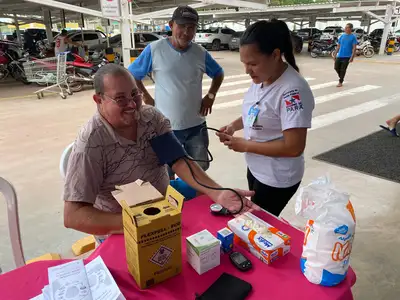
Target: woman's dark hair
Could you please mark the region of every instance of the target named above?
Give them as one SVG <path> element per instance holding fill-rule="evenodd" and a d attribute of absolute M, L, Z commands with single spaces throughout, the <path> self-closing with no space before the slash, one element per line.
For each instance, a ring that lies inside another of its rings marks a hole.
<path fill-rule="evenodd" d="M 256 44 L 259 48 L 260 52 L 266 54 L 270 55 L 275 49 L 279 49 L 284 56 L 285 60 L 297 71 L 299 71 L 293 52 L 292 39 L 291 34 L 285 22 L 275 19 L 270 20 L 272 21 L 259 21 L 254 23 L 249 26 L 243 34 L 240 41 L 240 46 L 245 45 Z"/>

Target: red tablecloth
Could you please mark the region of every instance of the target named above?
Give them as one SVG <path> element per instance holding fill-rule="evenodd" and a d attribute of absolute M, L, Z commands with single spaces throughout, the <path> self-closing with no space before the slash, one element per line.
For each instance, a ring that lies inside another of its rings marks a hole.
<path fill-rule="evenodd" d="M 303 235 L 300 231 L 263 212 L 255 213 L 260 217 L 292 237 L 292 248 L 290 253 L 284 257 L 279 259 L 269 266 L 258 260 L 250 254 L 238 247 L 253 263 L 253 270 L 243 273 L 233 267 L 227 255 L 221 256 L 221 265 L 199 276 L 186 261 L 186 243 L 183 243 L 183 270 L 181 274 L 151 288 L 146 290 L 140 290 L 127 270 L 124 241 L 122 235 L 111 236 L 84 262 L 88 262 L 100 254 L 106 264 L 125 297 L 130 300 L 139 299 L 154 299 L 158 300 L 169 299 L 179 300 L 194 299 L 196 293 L 203 293 L 224 271 L 252 283 L 253 289 L 248 299 L 278 299 L 282 300 L 303 299 L 315 299 L 322 300 L 326 299 L 347 300 L 353 299 L 351 288 L 357 279 L 352 269 L 349 270 L 346 280 L 336 287 L 323 287 L 309 283 L 300 270 L 300 258 L 302 249 Z M 37 262 L 4 274 L 0 276 L 0 298 L 9 300 L 14 299 L 22 300 L 31 298 L 41 293 L 41 289 L 48 283 L 47 268 L 56 265 L 66 262 L 66 260 L 59 261 L 47 261 Z M 188 236 L 207 228 L 213 235 L 220 229 L 226 226 L 229 217 L 214 216 L 209 213 L 209 206 L 212 202 L 204 197 L 185 202 L 182 219 L 182 242 Z"/>

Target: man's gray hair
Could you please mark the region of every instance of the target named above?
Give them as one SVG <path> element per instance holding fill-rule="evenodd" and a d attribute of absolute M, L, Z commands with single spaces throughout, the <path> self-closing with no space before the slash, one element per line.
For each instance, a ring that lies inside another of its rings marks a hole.
<path fill-rule="evenodd" d="M 103 94 L 104 92 L 104 77 L 108 75 L 111 76 L 126 75 L 131 76 L 131 75 L 127 69 L 120 65 L 112 63 L 109 63 L 100 68 L 96 73 L 94 79 L 94 85 L 95 93 L 98 94 Z"/>

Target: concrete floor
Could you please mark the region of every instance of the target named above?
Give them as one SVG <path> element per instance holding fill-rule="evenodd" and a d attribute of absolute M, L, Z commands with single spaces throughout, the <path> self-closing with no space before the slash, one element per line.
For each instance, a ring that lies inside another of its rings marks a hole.
<path fill-rule="evenodd" d="M 328 173 L 337 186 L 350 194 L 357 218 L 357 232 L 350 263 L 359 277 L 353 290 L 356 299 L 369 300 L 396 300 L 400 292 L 400 257 L 396 254 L 400 246 L 400 240 L 397 235 L 400 206 L 399 201 L 400 185 L 392 182 L 313 160 L 313 156 L 378 130 L 378 125 L 400 111 L 400 98 L 397 75 L 400 71 L 400 61 L 396 58 L 381 57 L 370 60 L 358 59 L 350 66 L 345 87 L 340 90 L 333 86 L 314 90 L 316 98 L 367 85 L 376 85 L 380 88 L 351 94 L 318 104 L 314 112 L 316 128 L 309 132 L 306 155 L 306 171 L 303 184 L 309 183 L 312 179 Z M 80 238 L 83 234 L 63 228 L 62 203 L 61 199 L 62 183 L 58 167 L 59 159 L 64 147 L 73 141 L 79 129 L 95 111 L 95 105 L 91 98 L 92 91 L 85 91 L 65 99 L 49 96 L 37 101 L 36 96 L 23 98 L 34 88 L 14 84 L 13 90 L 9 90 L 0 84 L 0 171 L 0 175 L 13 183 L 18 193 L 21 228 L 25 257 L 29 259 L 47 252 L 65 253 L 74 241 Z M 245 167 L 243 155 L 226 150 L 212 135 L 210 149 L 216 159 L 208 173 L 223 185 L 246 188 Z M 250 83 L 243 83 L 248 77 L 226 79 L 225 83 L 232 85 L 223 87 L 217 97 L 213 113 L 208 119 L 209 126 L 219 128 L 240 115 L 240 107 L 231 102 L 242 99 L 242 94 L 223 96 L 224 91 L 247 87 Z M 312 59 L 305 53 L 297 57 L 301 71 L 305 77 L 315 78 L 309 82 L 311 86 L 337 80 L 332 60 L 328 58 Z M 2 200 L 0 206 L 0 266 L 6 271 L 14 268 L 8 236 L 6 206 Z M 212 53 L 225 70 L 226 76 L 244 74 L 238 53 L 224 52 Z M 283 218 L 301 225 L 303 221 L 294 215 L 294 197 L 283 212 Z M 371 107 L 370 101 L 377 99 L 380 105 L 363 111 L 363 107 Z M 345 109 L 350 109 L 351 114 L 344 117 Z M 397 156 L 394 163 L 400 164 Z"/>

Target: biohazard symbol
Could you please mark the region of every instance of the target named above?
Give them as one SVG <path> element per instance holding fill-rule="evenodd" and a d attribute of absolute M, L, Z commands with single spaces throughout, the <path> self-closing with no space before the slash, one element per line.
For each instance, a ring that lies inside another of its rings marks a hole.
<path fill-rule="evenodd" d="M 164 246 L 161 246 L 152 257 L 150 260 L 152 262 L 162 267 L 168 262 L 170 257 L 171 257 L 173 250 L 168 248 Z"/>

